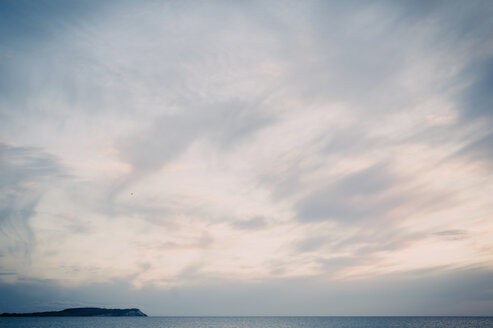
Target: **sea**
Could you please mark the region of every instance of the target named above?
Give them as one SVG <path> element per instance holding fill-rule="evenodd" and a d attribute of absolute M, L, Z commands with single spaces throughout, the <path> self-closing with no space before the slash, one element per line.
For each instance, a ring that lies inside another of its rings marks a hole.
<path fill-rule="evenodd" d="M 0 318 L 0 327 L 5 328 L 265 328 L 399 328 L 467 328 L 493 328 L 493 317 L 375 317 L 353 317 L 349 316 L 339 317 L 300 317 L 280 317 L 270 316 L 268 317 L 10 317 Z"/>

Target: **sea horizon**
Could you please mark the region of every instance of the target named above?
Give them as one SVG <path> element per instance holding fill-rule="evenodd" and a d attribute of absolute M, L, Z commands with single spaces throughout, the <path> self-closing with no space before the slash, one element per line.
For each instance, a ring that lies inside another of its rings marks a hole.
<path fill-rule="evenodd" d="M 38 317 L 34 316 L 28 317 L 4 317 L 7 318 L 120 318 L 124 319 L 133 318 L 176 318 L 493 318 L 493 315 L 148 315 L 140 317 L 124 316 L 72 316 L 62 317 L 50 316 Z"/>
<path fill-rule="evenodd" d="M 424 327 L 435 328 L 447 327 L 452 328 L 488 328 L 493 326 L 493 317 L 489 316 L 149 316 L 147 317 L 8 317 L 0 318 L 0 327 L 5 328 L 62 328 L 66 327 L 77 328 L 192 328 L 208 327 L 225 328 L 326 328 L 418 328 Z"/>

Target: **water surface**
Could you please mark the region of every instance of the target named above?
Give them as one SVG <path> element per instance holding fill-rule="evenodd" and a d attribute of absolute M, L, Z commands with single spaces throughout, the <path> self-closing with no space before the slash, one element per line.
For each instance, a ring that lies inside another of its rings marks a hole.
<path fill-rule="evenodd" d="M 11 318 L 0 318 L 0 327 L 5 328 L 265 328 L 376 328 L 467 328 L 493 328 L 493 317 L 41 317 L 13 317 Z"/>

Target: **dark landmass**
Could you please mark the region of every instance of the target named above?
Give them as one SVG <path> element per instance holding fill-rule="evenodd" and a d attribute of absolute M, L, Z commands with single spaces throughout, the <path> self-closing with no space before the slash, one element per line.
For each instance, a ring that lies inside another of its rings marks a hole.
<path fill-rule="evenodd" d="M 137 316 L 146 317 L 148 316 L 136 308 L 126 309 L 110 309 L 102 308 L 86 307 L 84 308 L 71 308 L 60 311 L 41 312 L 33 313 L 4 313 L 0 315 L 0 316 L 5 317 L 58 317 L 79 316 L 83 317 L 92 316 Z"/>

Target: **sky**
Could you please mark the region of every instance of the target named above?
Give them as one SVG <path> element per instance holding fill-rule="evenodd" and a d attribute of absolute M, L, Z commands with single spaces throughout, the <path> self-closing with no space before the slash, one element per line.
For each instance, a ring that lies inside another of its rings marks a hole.
<path fill-rule="evenodd" d="M 26 312 L 56 310 L 75 306 L 138 307 L 148 315 L 493 315 L 493 6 L 492 1 L 192 1 L 48 1 L 0 0 L 0 312 Z"/>

